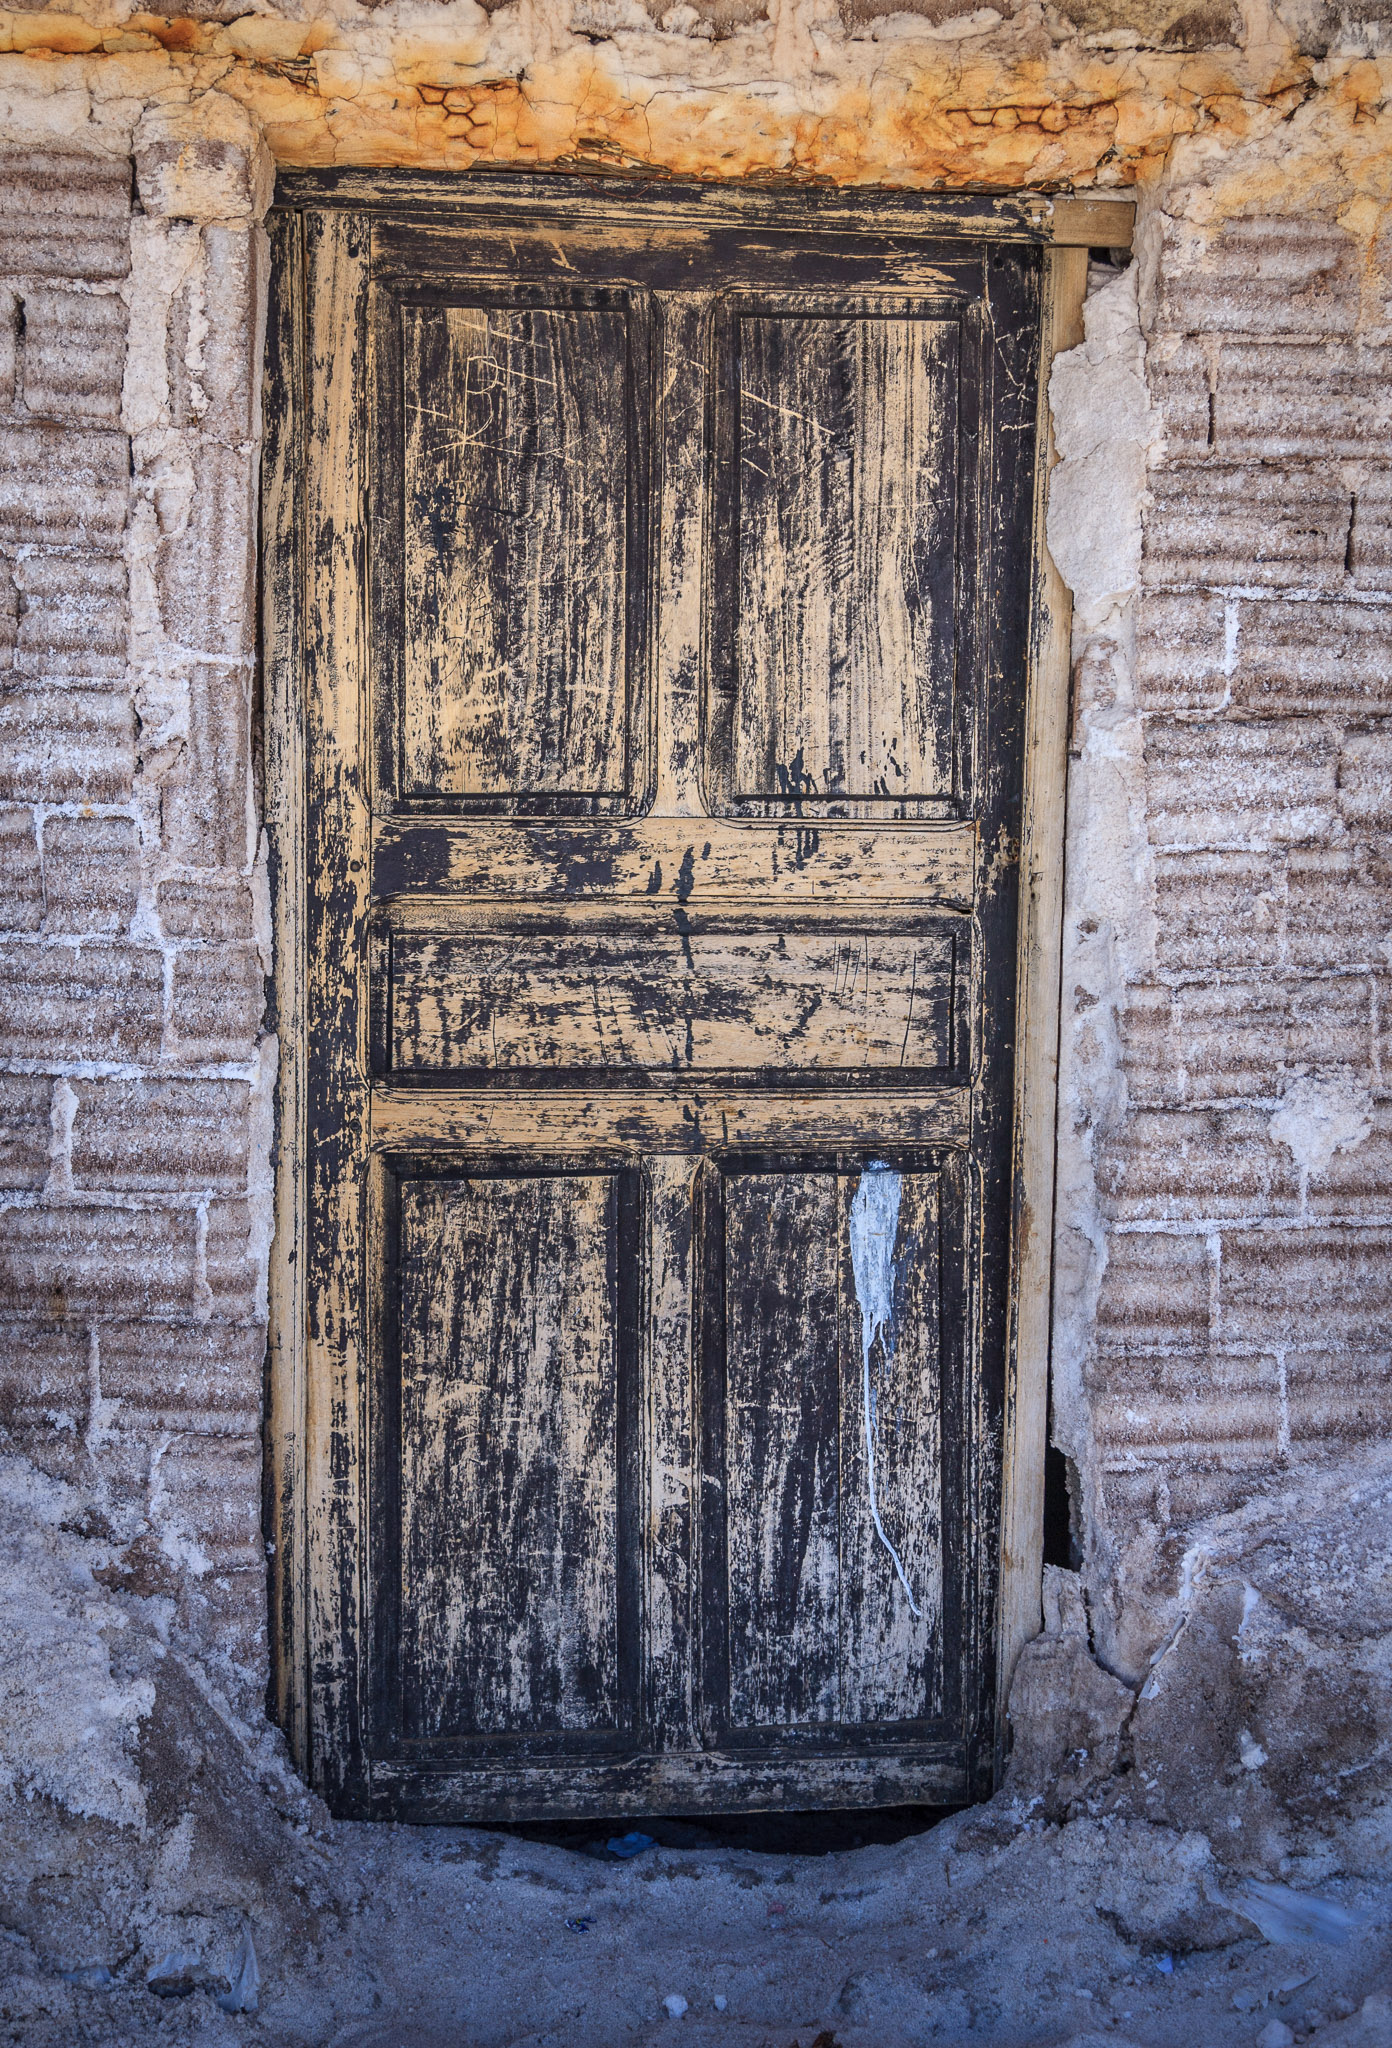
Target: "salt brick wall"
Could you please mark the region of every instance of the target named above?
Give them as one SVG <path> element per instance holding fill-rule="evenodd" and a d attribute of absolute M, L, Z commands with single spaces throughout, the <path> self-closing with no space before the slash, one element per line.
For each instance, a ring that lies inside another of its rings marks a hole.
<path fill-rule="evenodd" d="M 148 218 L 134 201 L 130 162 L 11 151 L 0 157 L 0 1137 L 0 1421 L 5 1443 L 76 1486 L 123 1546 L 112 1584 L 173 1601 L 173 1627 L 215 1650 L 229 1683 L 259 1692 L 265 1672 L 265 1563 L 260 1531 L 260 1421 L 264 1350 L 264 1192 L 253 1185 L 252 1119 L 264 1113 L 269 1074 L 260 1035 L 265 999 L 264 917 L 258 917 L 251 737 L 256 406 L 253 231 Z"/>
<path fill-rule="evenodd" d="M 1291 218 L 1230 221 L 1197 272 L 1165 247 L 1149 339 L 1149 382 L 1165 439 L 1146 517 L 1136 656 L 1157 931 L 1153 971 L 1127 988 L 1120 1022 L 1128 1111 L 1100 1154 L 1098 1177 L 1109 1241 L 1088 1390 L 1111 1531 L 1123 1538 L 1145 1519 L 1170 1524 L 1231 1506 L 1282 1465 L 1385 1434 L 1392 1416 L 1392 687 L 1392 358 L 1379 306 L 1367 320 L 1358 245 L 1334 223 Z M 1271 1124 L 1297 1081 L 1368 1115 L 1367 1135 L 1308 1174 Z"/>

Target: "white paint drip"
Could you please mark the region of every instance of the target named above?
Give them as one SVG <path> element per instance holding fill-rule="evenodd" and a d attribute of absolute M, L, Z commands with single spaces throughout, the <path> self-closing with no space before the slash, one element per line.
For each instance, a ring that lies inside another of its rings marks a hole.
<path fill-rule="evenodd" d="M 855 1288 L 861 1313 L 863 1418 L 870 1511 L 877 1535 L 892 1560 L 914 1617 L 921 1616 L 902 1562 L 881 1521 L 877 1497 L 874 1448 L 875 1418 L 870 1376 L 870 1354 L 877 1333 L 890 1329 L 893 1315 L 893 1257 L 902 1193 L 902 1175 L 879 1162 L 871 1162 L 862 1173 L 850 1210 L 850 1238 Z"/>

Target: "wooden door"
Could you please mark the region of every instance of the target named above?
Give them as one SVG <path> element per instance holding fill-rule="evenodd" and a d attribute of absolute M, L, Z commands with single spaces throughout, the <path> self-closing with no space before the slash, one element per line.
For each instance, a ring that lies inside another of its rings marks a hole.
<path fill-rule="evenodd" d="M 278 223 L 282 373 L 295 387 L 308 749 L 308 1546 L 315 1779 L 340 1811 L 420 1820 L 961 1801 L 988 1787 L 1011 1176 L 1012 1030 L 1041 252 L 1025 240 L 943 238 L 911 202 L 474 179 L 380 188 L 368 207 L 347 183 Z"/>

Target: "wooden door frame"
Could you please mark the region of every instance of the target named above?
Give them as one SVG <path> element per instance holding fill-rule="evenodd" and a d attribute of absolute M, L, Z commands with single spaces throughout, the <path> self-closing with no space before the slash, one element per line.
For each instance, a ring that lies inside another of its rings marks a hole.
<path fill-rule="evenodd" d="M 996 1627 L 997 1771 L 1004 1754 L 1005 1704 L 1018 1652 L 1040 1629 L 1061 976 L 1065 788 L 1070 681 L 1071 608 L 1044 540 L 1045 492 L 1054 460 L 1047 396 L 1052 356 L 1080 341 L 1089 247 L 1129 247 L 1135 207 L 1124 199 L 1067 196 L 664 186 L 676 198 L 695 193 L 748 219 L 797 203 L 826 225 L 891 230 L 896 223 L 951 238 L 1034 243 L 1044 250 L 1030 632 L 1025 709 L 1011 1274 Z M 430 173 L 351 170 L 282 173 L 269 226 L 273 252 L 262 467 L 261 621 L 266 806 L 274 937 L 274 1028 L 278 1042 L 274 1233 L 271 1252 L 264 1497 L 269 1566 L 271 1699 L 297 1765 L 312 1782 L 309 1485 L 317 1430 L 308 1360 L 307 1235 L 307 1033 L 306 620 L 303 214 L 307 211 L 442 210 L 466 195 L 520 210 L 557 191 L 557 178 L 505 172 Z M 579 193 L 632 193 L 636 182 L 574 172 L 565 180 Z"/>

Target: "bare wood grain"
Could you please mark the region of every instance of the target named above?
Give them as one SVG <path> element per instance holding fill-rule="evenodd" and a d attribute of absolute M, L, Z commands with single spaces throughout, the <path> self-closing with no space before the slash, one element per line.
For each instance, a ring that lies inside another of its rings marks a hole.
<path fill-rule="evenodd" d="M 840 1449 L 841 1474 L 839 1641 L 843 1722 L 856 1724 L 932 1718 L 942 1707 L 942 1609 L 943 1605 L 941 1311 L 938 1176 L 930 1173 L 904 1173 L 894 1246 L 893 1317 L 872 1339 L 869 1362 L 876 1498 L 883 1525 L 901 1562 L 919 1614 L 915 1616 L 894 1564 L 873 1524 L 866 1454 L 861 1317 L 849 1252 L 849 1210 L 858 1181 L 847 1175 L 840 1180 L 839 1229 L 842 1249 L 840 1339 L 841 1384 Z"/>
<path fill-rule="evenodd" d="M 615 1188 L 612 1176 L 580 1175 L 408 1182 L 402 1193 L 402 1732 L 409 1738 L 607 1728 L 617 1721 L 617 1413 Z"/>
<path fill-rule="evenodd" d="M 333 1797 L 345 1792 L 361 1773 L 359 1683 L 363 1650 L 364 1408 L 368 1364 L 367 1305 L 358 1281 L 364 1265 L 368 1101 L 364 988 L 369 831 L 360 734 L 367 665 L 360 594 L 364 578 L 363 449 L 367 377 L 366 346 L 367 230 L 359 219 L 340 213 L 306 221 L 307 436 L 304 515 L 309 716 L 306 765 L 311 833 L 306 849 L 306 1006 L 312 1045 L 306 1162 L 311 1227 L 305 1440 L 309 1608 L 307 1634 L 312 1677 L 314 1780 Z"/>
<path fill-rule="evenodd" d="M 382 209 L 419 218 L 473 216 L 530 229 L 542 215 L 553 229 L 595 226 L 610 241 L 639 224 L 658 238 L 692 230 L 697 225 L 766 229 L 772 202 L 784 230 L 816 237 L 830 234 L 893 235 L 897 242 L 946 237 L 949 250 L 964 239 L 1094 247 L 1130 247 L 1135 213 L 1135 201 L 1104 195 L 1046 195 L 1036 192 L 952 193 L 875 188 L 786 186 L 773 198 L 756 186 L 698 184 L 620 175 L 473 170 L 466 185 L 453 173 L 392 171 L 365 167 L 281 171 L 277 183 L 278 204 Z"/>
<path fill-rule="evenodd" d="M 1136 208 L 1134 201 L 1088 195 L 1066 197 L 1056 195 L 1047 202 L 1046 223 L 1050 240 L 1056 250 L 1102 248 L 1129 250 L 1132 246 Z"/>
<path fill-rule="evenodd" d="M 635 209 L 617 231 L 600 217 L 573 220 L 561 231 L 547 222 L 481 218 L 461 237 L 457 223 L 392 218 L 380 273 L 402 288 L 413 288 L 421 273 L 447 274 L 461 294 L 525 284 L 567 291 L 618 286 L 629 290 L 686 293 L 709 289 L 714 274 L 722 288 L 757 293 L 825 286 L 828 250 L 814 236 L 729 229 L 735 223 L 715 219 L 703 226 L 688 218 L 657 223 Z M 962 273 L 962 247 L 913 235 L 894 251 L 892 271 L 872 243 L 842 244 L 835 267 L 848 288 L 927 293 L 952 289 Z"/>
<path fill-rule="evenodd" d="M 697 1601 L 695 1523 L 697 1482 L 694 1395 L 694 1178 L 700 1166 L 691 1156 L 650 1156 L 645 1165 L 646 1206 L 645 1285 L 640 1314 L 643 1347 L 644 1543 L 643 1657 L 646 1725 L 654 1748 L 691 1747 L 696 1741 L 695 1662 L 693 1648 Z"/>
<path fill-rule="evenodd" d="M 784 1071 L 819 1068 L 945 1069 L 953 1065 L 954 940 L 949 936 L 895 936 L 857 932 L 710 930 L 682 917 L 677 930 L 643 933 L 574 930 L 498 938 L 476 932 L 447 937 L 398 932 L 392 936 L 390 1073 L 619 1069 Z"/>
<path fill-rule="evenodd" d="M 707 509 L 705 425 L 710 395 L 709 333 L 715 296 L 709 289 L 657 294 L 658 393 L 658 540 L 655 558 L 654 662 L 656 675 L 657 780 L 653 811 L 658 817 L 704 818 L 701 690 L 706 620 L 704 580 Z M 711 838 L 709 827 L 674 861 L 676 835 L 658 828 L 651 872 L 661 876 L 664 849 L 670 846 L 665 873 L 667 888 L 682 887 L 683 857 L 693 867 L 698 844 L 706 847 L 701 864 L 709 870 Z M 755 847 L 738 848 L 725 839 L 715 860 L 739 864 L 758 857 Z M 777 875 L 781 849 L 769 849 L 768 868 Z"/>
<path fill-rule="evenodd" d="M 971 1092 L 961 1085 L 852 1096 L 792 1089 L 734 1091 L 720 1086 L 615 1090 L 598 1083 L 594 1087 L 527 1089 L 376 1088 L 373 1101 L 373 1142 L 386 1150 L 416 1150 L 426 1145 L 473 1152 L 579 1149 L 602 1145 L 682 1158 L 738 1146 L 774 1146 L 795 1130 L 800 1142 L 819 1152 L 871 1144 L 883 1148 L 968 1144 L 971 1125 Z"/>
<path fill-rule="evenodd" d="M 696 1751 L 637 1752 L 622 1760 L 567 1756 L 563 1765 L 514 1757 L 492 1766 L 441 1761 L 429 1766 L 402 1759 L 385 1760 L 376 1767 L 373 1816 L 425 1824 L 453 1821 L 460 1813 L 485 1813 L 497 1820 L 569 1817 L 603 1819 L 616 1815 L 715 1813 L 961 1804 L 970 1795 L 964 1744 L 950 1738 L 896 1744 L 878 1752 L 815 1752 L 804 1734 L 781 1751 L 742 1747 Z"/>
<path fill-rule="evenodd" d="M 374 879 L 379 896 L 424 895 L 447 889 L 474 896 L 509 899 L 641 896 L 680 903 L 704 897 L 904 900 L 970 910 L 975 885 L 976 835 L 971 825 L 951 823 L 869 827 L 826 823 L 735 823 L 711 818 L 688 824 L 685 815 L 619 825 L 596 825 L 579 837 L 572 826 L 498 821 L 485 835 L 473 824 L 379 819 L 374 837 Z M 687 766 L 664 785 L 668 803 L 695 803 L 690 747 L 677 733 L 691 718 L 694 684 L 673 655 L 675 669 L 663 695 L 666 760 L 683 748 Z"/>
<path fill-rule="evenodd" d="M 269 1280 L 267 1452 L 272 1626 L 270 1640 L 276 1716 L 299 1769 L 310 1768 L 309 1679 L 306 1640 L 305 1438 L 308 1241 L 306 1166 L 307 1095 L 305 877 L 306 799 L 303 542 L 300 520 L 304 422 L 304 272 L 301 218 L 281 213 L 271 219 L 273 287 L 267 336 L 267 387 L 262 472 L 262 639 L 265 681 L 266 814 L 273 893 L 275 1019 L 277 1050 L 275 1214 Z"/>
<path fill-rule="evenodd" d="M 404 676 L 401 735 L 404 795 L 619 794 L 626 787 L 628 443 L 628 323 L 623 310 L 409 305 L 402 307 L 405 422 Z"/>
<path fill-rule="evenodd" d="M 878 319 L 856 323 L 855 343 L 849 632 L 846 678 L 848 792 L 889 798 L 952 797 L 957 557 L 959 331 L 956 322 Z"/>
<path fill-rule="evenodd" d="M 1080 342 L 1087 270 L 1086 250 L 1067 248 L 1048 258 L 1042 318 L 1032 623 L 1026 703 L 1025 796 L 1021 859 L 1022 901 L 1019 928 L 1019 1056 L 1016 1091 L 1010 1358 L 1003 1461 L 998 1624 L 998 1740 L 1003 1740 L 1006 1702 L 1019 1651 L 1040 1630 L 1045 1464 L 1050 1349 L 1058 1042 L 1062 962 L 1064 823 L 1071 664 L 1071 600 L 1046 548 L 1044 515 L 1048 478 L 1056 459 L 1046 394 L 1053 355 Z"/>
<path fill-rule="evenodd" d="M 735 799 L 878 799 L 896 801 L 951 798 L 956 576 L 958 326 L 949 320 L 745 315 L 736 324 L 738 619 L 734 651 L 736 704 L 733 776 Z"/>

